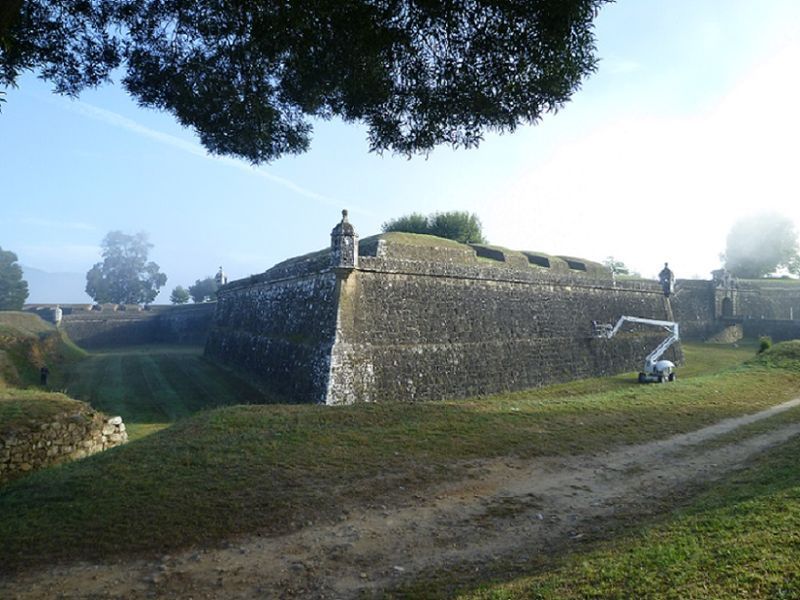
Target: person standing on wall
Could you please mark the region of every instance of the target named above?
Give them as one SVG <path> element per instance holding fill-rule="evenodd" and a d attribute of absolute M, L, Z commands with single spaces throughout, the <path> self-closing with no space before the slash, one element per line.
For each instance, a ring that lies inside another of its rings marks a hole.
<path fill-rule="evenodd" d="M 665 297 L 669 297 L 674 290 L 674 280 L 675 280 L 673 272 L 669 269 L 668 265 L 665 261 L 664 267 L 659 274 L 659 281 L 663 290 Z"/>

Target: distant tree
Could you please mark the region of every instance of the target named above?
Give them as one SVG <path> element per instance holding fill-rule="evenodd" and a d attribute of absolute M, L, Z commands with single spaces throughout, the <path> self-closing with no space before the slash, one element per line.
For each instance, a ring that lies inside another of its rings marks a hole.
<path fill-rule="evenodd" d="M 148 241 L 147 234 L 140 232 L 132 236 L 115 230 L 106 235 L 101 244 L 103 261 L 95 264 L 87 274 L 86 293 L 98 303 L 143 304 L 151 303 L 157 295 L 160 288 L 165 285 L 167 277 L 155 262 L 148 262 L 148 253 L 153 246 Z"/>
<path fill-rule="evenodd" d="M 728 233 L 726 250 L 722 257 L 726 269 L 736 276 L 743 278 L 760 278 L 782 269 L 796 275 L 800 273 L 800 257 L 798 246 L 798 235 L 792 220 L 777 213 L 767 212 L 737 221 Z"/>
<path fill-rule="evenodd" d="M 451 211 L 431 214 L 427 217 L 418 213 L 414 213 L 385 222 L 381 227 L 384 232 L 394 231 L 412 233 L 427 234 L 454 240 L 463 243 L 487 243 L 482 231 L 482 225 L 477 215 L 464 211 Z"/>
<path fill-rule="evenodd" d="M 637 277 L 639 276 L 639 273 L 631 270 L 624 262 L 617 260 L 612 256 L 608 256 L 603 262 L 603 265 L 610 269 L 615 275 L 631 275 Z"/>
<path fill-rule="evenodd" d="M 411 214 L 387 221 L 382 226 L 382 230 L 385 232 L 393 231 L 422 234 L 430 234 L 429 227 L 428 217 L 419 213 L 411 213 Z"/>
<path fill-rule="evenodd" d="M 462 147 L 477 147 L 486 132 L 511 132 L 523 124 L 532 124 L 563 107 L 597 65 L 592 21 L 607 0 L 548 0 L 424 2 L 408 0 L 296 0 L 291 2 L 195 0 L 3 0 L 0 4 L 0 86 L 13 86 L 23 72 L 33 70 L 53 84 L 57 93 L 73 95 L 117 77 L 139 105 L 172 113 L 182 125 L 193 128 L 210 153 L 236 155 L 256 164 L 308 149 L 312 135 L 311 120 L 336 118 L 365 124 L 372 151 L 425 152 L 440 144 Z"/>
<path fill-rule="evenodd" d="M 440 212 L 433 214 L 429 219 L 430 234 L 464 243 L 487 243 L 482 231 L 482 225 L 476 214 L 463 211 Z"/>
<path fill-rule="evenodd" d="M 220 286 L 216 279 L 210 276 L 200 280 L 196 280 L 194 285 L 189 286 L 188 291 L 192 298 L 193 302 L 198 303 L 207 302 L 216 300 L 217 292 Z"/>
<path fill-rule="evenodd" d="M 185 304 L 189 302 L 190 298 L 190 294 L 188 290 L 182 286 L 178 284 L 172 291 L 170 297 L 170 301 L 174 304 Z"/>
<path fill-rule="evenodd" d="M 0 247 L 0 310 L 21 310 L 28 295 L 28 284 L 23 278 L 23 273 L 21 268 L 17 263 L 17 258 L 16 254 L 10 251 L 5 251 Z"/>

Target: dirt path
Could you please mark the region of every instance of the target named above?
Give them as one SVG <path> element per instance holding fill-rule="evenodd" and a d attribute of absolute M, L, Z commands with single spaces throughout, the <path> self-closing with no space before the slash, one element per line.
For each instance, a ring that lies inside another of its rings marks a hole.
<path fill-rule="evenodd" d="M 416 496 L 414 503 L 393 508 L 369 507 L 343 515 L 336 525 L 313 526 L 283 537 L 240 539 L 223 549 L 192 550 L 157 560 L 97 565 L 79 564 L 20 575 L 0 586 L 0 596 L 12 598 L 347 598 L 391 588 L 426 570 L 479 567 L 499 558 L 516 557 L 520 560 L 580 541 L 590 530 L 620 517 L 645 513 L 695 482 L 711 480 L 737 467 L 753 455 L 800 434 L 800 424 L 781 426 L 768 432 L 720 447 L 700 446 L 726 433 L 800 405 L 800 398 L 756 414 L 727 420 L 697 431 L 646 444 L 623 447 L 607 453 L 526 461 L 497 460 L 474 464 L 477 477 L 431 490 L 426 497 Z"/>

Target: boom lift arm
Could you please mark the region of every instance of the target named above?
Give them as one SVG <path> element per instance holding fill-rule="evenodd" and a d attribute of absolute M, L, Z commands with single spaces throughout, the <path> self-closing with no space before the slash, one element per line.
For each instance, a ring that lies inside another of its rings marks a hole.
<path fill-rule="evenodd" d="M 661 342 L 645 359 L 644 370 L 639 373 L 639 383 L 671 381 L 675 380 L 675 365 L 669 360 L 659 360 L 670 346 L 679 340 L 679 324 L 674 322 L 622 315 L 615 325 L 592 322 L 595 336 L 609 339 L 615 336 L 625 323 L 629 322 L 660 327 L 669 333 L 668 337 Z"/>

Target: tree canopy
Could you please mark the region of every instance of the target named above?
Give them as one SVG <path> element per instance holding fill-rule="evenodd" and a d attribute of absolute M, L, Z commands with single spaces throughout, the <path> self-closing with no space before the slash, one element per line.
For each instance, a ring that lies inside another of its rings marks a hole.
<path fill-rule="evenodd" d="M 98 303 L 143 304 L 151 303 L 157 295 L 160 288 L 166 284 L 167 276 L 160 272 L 160 267 L 154 262 L 148 262 L 149 250 L 153 247 L 144 231 L 131 236 L 118 230 L 107 233 L 101 244 L 103 261 L 95 264 L 87 274 L 86 293 Z"/>
<path fill-rule="evenodd" d="M 5 251 L 0 247 L 0 310 L 21 310 L 28 295 L 28 284 L 23 278 L 23 273 L 21 268 L 17 263 L 17 255 L 10 251 Z"/>
<path fill-rule="evenodd" d="M 457 241 L 463 243 L 486 243 L 486 239 L 483 234 L 481 221 L 476 214 L 463 211 L 437 212 L 427 216 L 418 213 L 414 213 L 385 222 L 381 227 L 384 232 L 393 231 L 433 235 Z"/>
<path fill-rule="evenodd" d="M 217 297 L 217 291 L 220 287 L 218 281 L 213 277 L 209 276 L 201 280 L 197 279 L 194 285 L 189 286 L 188 292 L 194 302 L 197 303 L 215 301 Z"/>
<path fill-rule="evenodd" d="M 178 285 L 173 289 L 171 293 L 170 298 L 171 303 L 179 305 L 188 303 L 190 299 L 190 294 L 188 290 L 182 286 Z"/>
<path fill-rule="evenodd" d="M 308 149 L 312 132 L 310 118 L 336 118 L 366 124 L 371 150 L 406 154 L 425 152 L 442 143 L 464 148 L 478 145 L 486 131 L 507 132 L 561 109 L 596 66 L 593 21 L 605 0 L 455 0 L 446 3 L 412 0 L 297 0 L 293 2 L 193 0 L 7 0 L 0 4 L 0 85 L 14 85 L 22 71 L 33 70 L 54 84 L 56 93 L 73 94 L 108 81 L 118 68 L 125 88 L 141 106 L 170 111 L 182 125 L 193 128 L 210 153 L 240 156 L 256 164 Z"/>
<path fill-rule="evenodd" d="M 762 213 L 738 221 L 733 225 L 728 235 L 726 251 L 722 256 L 726 270 L 737 276 L 743 278 L 760 278 L 783 269 L 793 274 L 800 274 L 800 254 L 798 254 L 798 234 L 791 219 L 776 213 Z"/>

